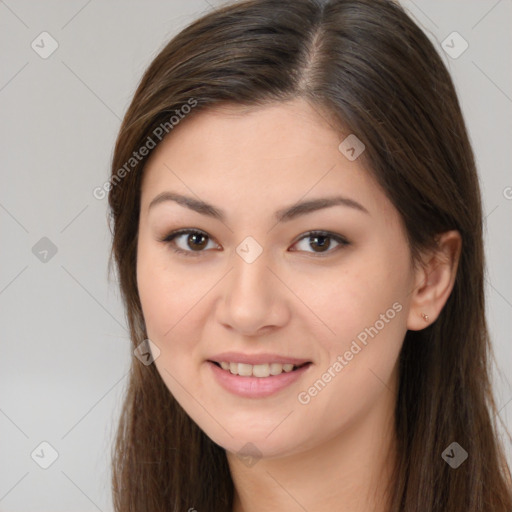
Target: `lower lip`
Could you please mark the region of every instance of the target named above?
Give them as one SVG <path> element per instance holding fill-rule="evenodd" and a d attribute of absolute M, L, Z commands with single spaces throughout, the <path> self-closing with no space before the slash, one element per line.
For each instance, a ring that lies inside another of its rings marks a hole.
<path fill-rule="evenodd" d="M 312 363 L 310 363 L 292 372 L 284 372 L 276 376 L 262 377 L 245 377 L 233 374 L 228 370 L 224 370 L 209 360 L 208 364 L 212 370 L 215 377 L 221 386 L 228 391 L 239 396 L 250 398 L 264 398 L 276 393 L 295 382 L 308 370 Z"/>

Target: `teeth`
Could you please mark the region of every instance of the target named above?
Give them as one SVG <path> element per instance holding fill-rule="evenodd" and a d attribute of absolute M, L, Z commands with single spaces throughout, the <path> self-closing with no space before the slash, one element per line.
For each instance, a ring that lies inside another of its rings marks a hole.
<path fill-rule="evenodd" d="M 252 374 L 253 369 L 252 365 L 240 363 L 238 363 L 238 375 L 243 376 L 251 376 Z M 231 363 L 230 362 L 230 367 L 231 365 L 235 363 Z M 231 368 L 230 369 L 232 372 Z"/>
<path fill-rule="evenodd" d="M 270 374 L 273 375 L 279 375 L 283 370 L 283 365 L 282 365 L 278 363 L 271 363 L 269 366 Z"/>
<path fill-rule="evenodd" d="M 251 364 L 227 362 L 219 362 L 222 369 L 230 371 L 231 374 L 243 376 L 266 377 L 278 375 L 284 372 L 290 372 L 296 367 L 292 364 L 285 364 L 275 363 L 251 365 Z"/>
<path fill-rule="evenodd" d="M 270 374 L 270 369 L 269 364 L 260 364 L 258 365 L 254 365 L 252 368 L 252 375 L 256 377 L 268 377 Z"/>

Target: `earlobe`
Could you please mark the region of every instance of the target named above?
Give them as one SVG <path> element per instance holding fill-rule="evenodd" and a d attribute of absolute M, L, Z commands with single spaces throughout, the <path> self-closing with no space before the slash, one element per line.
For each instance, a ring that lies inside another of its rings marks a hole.
<path fill-rule="evenodd" d="M 421 330 L 435 322 L 449 297 L 454 286 L 462 245 L 462 239 L 460 234 L 456 229 L 441 234 L 438 238 L 436 248 L 426 253 L 423 263 L 417 271 L 415 287 L 411 293 L 411 299 L 407 326 L 408 330 Z"/>

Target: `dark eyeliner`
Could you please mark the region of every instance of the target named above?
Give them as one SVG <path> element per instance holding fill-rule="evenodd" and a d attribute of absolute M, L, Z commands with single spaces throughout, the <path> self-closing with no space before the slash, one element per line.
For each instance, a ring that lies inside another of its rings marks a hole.
<path fill-rule="evenodd" d="M 331 232 L 318 230 L 314 230 L 306 233 L 296 240 L 293 245 L 304 239 L 310 238 L 314 236 L 323 236 L 331 239 L 341 244 L 336 248 L 332 250 L 322 253 L 317 253 L 313 252 L 308 254 L 315 254 L 321 257 L 323 254 L 327 255 L 335 252 L 342 247 L 349 246 L 350 242 L 344 237 L 340 235 Z M 295 252 L 300 252 L 298 251 L 292 251 Z"/>
<path fill-rule="evenodd" d="M 314 257 L 321 257 L 325 255 L 328 255 L 343 247 L 350 245 L 350 242 L 342 236 L 328 231 L 314 230 L 305 233 L 293 243 L 293 245 L 305 239 L 315 236 L 319 236 L 326 237 L 337 242 L 339 246 L 323 253 L 319 252 L 300 251 L 292 250 L 292 252 L 306 252 L 306 254 L 315 255 Z M 172 232 L 164 237 L 159 239 L 160 242 L 171 245 L 171 249 L 178 254 L 195 257 L 206 251 L 186 251 L 178 248 L 171 242 L 178 236 L 184 234 L 199 234 L 204 236 L 211 240 L 213 239 L 204 231 L 196 229 L 184 228 Z"/>
<path fill-rule="evenodd" d="M 188 256 L 195 257 L 200 255 L 203 251 L 187 251 L 177 248 L 174 244 L 170 243 L 178 236 L 182 234 L 198 234 L 202 235 L 206 237 L 210 240 L 211 238 L 206 232 L 196 229 L 183 228 L 172 232 L 167 235 L 163 238 L 159 239 L 159 241 L 170 245 L 172 250 L 176 253 L 181 254 Z"/>

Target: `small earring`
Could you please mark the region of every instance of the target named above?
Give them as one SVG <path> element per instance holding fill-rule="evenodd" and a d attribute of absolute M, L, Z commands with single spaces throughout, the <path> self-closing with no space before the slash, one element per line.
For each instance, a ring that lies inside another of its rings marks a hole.
<path fill-rule="evenodd" d="M 422 317 L 425 321 L 426 322 L 430 321 L 429 320 L 429 316 L 426 314 L 422 312 L 421 315 Z"/>

